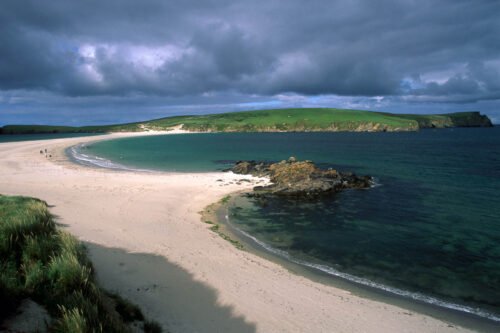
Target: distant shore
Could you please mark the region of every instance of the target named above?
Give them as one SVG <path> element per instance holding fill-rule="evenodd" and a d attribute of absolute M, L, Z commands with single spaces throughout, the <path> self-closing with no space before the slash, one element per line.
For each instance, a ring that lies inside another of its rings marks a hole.
<path fill-rule="evenodd" d="M 382 112 L 328 108 L 295 108 L 291 109 L 258 110 L 224 113 L 220 114 L 176 116 L 132 123 L 108 125 L 84 126 L 79 127 L 50 125 L 7 125 L 0 128 L 0 134 L 58 133 L 108 133 L 131 132 L 167 131 L 176 131 L 181 130 L 193 132 L 389 132 L 416 131 L 425 128 L 474 127 L 492 127 L 492 122 L 488 117 L 476 111 L 441 114 L 397 114 Z"/>
<path fill-rule="evenodd" d="M 210 225 L 200 221 L 200 211 L 231 193 L 252 188 L 260 179 L 228 173 L 160 173 L 116 172 L 111 170 L 86 167 L 70 162 L 65 154 L 65 149 L 78 143 L 144 134 L 119 133 L 93 137 L 66 138 L 62 139 L 0 143 L 0 173 L 5 176 L 0 178 L 0 193 L 5 194 L 34 196 L 46 201 L 58 219 L 69 231 L 87 244 L 101 284 L 138 303 L 149 317 L 155 319 L 171 332 L 380 332 L 470 332 L 470 330 L 400 307 L 361 297 L 346 290 L 323 284 L 289 272 L 286 268 L 248 252 L 239 250 L 210 230 Z M 46 149 L 52 157 L 47 157 L 38 151 Z M 250 182 L 237 182 L 246 177 Z"/>

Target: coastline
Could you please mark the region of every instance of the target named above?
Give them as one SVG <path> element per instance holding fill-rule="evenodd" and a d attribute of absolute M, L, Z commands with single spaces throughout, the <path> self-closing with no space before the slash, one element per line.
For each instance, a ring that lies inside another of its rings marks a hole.
<path fill-rule="evenodd" d="M 246 194 L 240 191 L 232 194 L 230 200 L 224 202 L 220 201 L 209 206 L 202 212 L 202 219 L 213 221 L 221 226 L 222 233 L 241 244 L 242 249 L 265 259 L 276 263 L 284 267 L 293 274 L 304 276 L 314 281 L 348 291 L 357 296 L 390 304 L 444 321 L 483 332 L 496 332 L 500 324 L 494 320 L 468 311 L 477 309 L 470 308 L 457 310 L 454 306 L 461 307 L 457 304 L 443 302 L 446 306 L 440 305 L 420 299 L 411 297 L 411 293 L 401 290 L 393 291 L 389 286 L 374 286 L 370 281 L 354 276 L 350 276 L 339 272 L 331 273 L 330 267 L 326 266 L 318 268 L 318 264 L 305 262 L 292 257 L 287 253 L 273 248 L 241 230 L 230 221 L 229 214 L 229 206 L 233 204 L 235 197 Z M 436 298 L 432 301 L 441 301 Z"/>
<path fill-rule="evenodd" d="M 256 181 L 236 183 L 245 176 L 217 172 L 200 174 L 119 172 L 113 170 L 88 168 L 71 162 L 65 154 L 65 148 L 80 143 L 128 136 L 133 134 L 112 134 L 98 137 L 0 143 L 0 173 L 10 176 L 0 178 L 0 193 L 34 196 L 46 201 L 53 206 L 51 210 L 72 234 L 89 244 L 89 251 L 103 286 L 137 302 L 148 314 L 173 332 L 205 331 L 274 332 L 402 332 L 466 332 L 470 330 L 409 310 L 360 296 L 350 291 L 323 284 L 292 273 L 286 268 L 246 251 L 240 251 L 210 230 L 208 225 L 201 223 L 199 211 L 233 192 L 250 189 Z M 53 156 L 50 160 L 38 152 L 46 147 Z"/>

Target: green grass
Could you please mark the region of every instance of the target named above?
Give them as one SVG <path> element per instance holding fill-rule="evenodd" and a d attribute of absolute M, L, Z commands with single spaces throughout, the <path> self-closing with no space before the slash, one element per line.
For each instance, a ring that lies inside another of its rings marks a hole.
<path fill-rule="evenodd" d="M 209 229 L 218 235 L 222 238 L 230 243 L 238 249 L 241 250 L 244 248 L 243 244 L 237 240 L 236 240 L 232 238 L 228 235 L 224 233 L 221 229 L 219 224 L 215 224 L 206 222 L 204 223 L 213 224 Z"/>
<path fill-rule="evenodd" d="M 227 195 L 221 199 L 220 202 L 220 203 L 224 204 L 228 203 L 231 198 L 231 195 Z"/>
<path fill-rule="evenodd" d="M 58 229 L 44 202 L 32 198 L 0 195 L 0 322 L 12 314 L 23 299 L 30 298 L 47 309 L 54 321 L 48 331 L 55 332 L 130 332 L 126 322 L 145 319 L 137 307 L 115 295 L 110 295 L 102 291 L 96 284 L 92 266 L 81 243 L 72 236 Z"/>
<path fill-rule="evenodd" d="M 375 127 L 378 123 L 381 131 L 384 127 L 390 130 L 412 128 L 417 129 L 417 123 L 413 120 L 401 119 L 397 117 L 379 113 L 366 111 L 331 109 L 278 109 L 274 110 L 266 110 L 238 112 L 197 116 L 188 116 L 165 118 L 142 123 L 144 127 L 157 130 L 183 125 L 183 129 L 194 131 L 243 132 L 293 131 L 318 131 L 341 130 L 355 130 L 368 124 Z"/>
<path fill-rule="evenodd" d="M 224 205 L 228 203 L 231 198 L 231 195 L 227 195 L 221 199 L 217 202 L 207 206 L 203 212 L 199 212 L 203 215 L 201 221 L 206 224 L 211 225 L 208 229 L 220 236 L 223 239 L 227 241 L 240 250 L 244 249 L 244 245 L 239 241 L 234 239 L 228 235 L 222 230 L 223 226 L 206 218 L 212 217 L 216 217 L 214 215 L 210 215 L 211 212 L 217 210 L 218 205 Z"/>
<path fill-rule="evenodd" d="M 479 126 L 487 126 L 492 124 L 486 116 L 482 116 L 477 112 L 467 112 L 442 115 L 406 115 L 385 113 L 369 111 L 323 108 L 298 108 L 296 109 L 280 109 L 237 112 L 207 115 L 170 117 L 148 121 L 115 125 L 74 127 L 64 126 L 18 125 L 7 125 L 0 129 L 0 133 L 7 134 L 50 133 L 96 133 L 130 131 L 134 132 L 148 130 L 167 130 L 182 124 L 184 130 L 207 132 L 264 132 L 287 131 L 400 131 L 417 130 L 424 127 Z"/>

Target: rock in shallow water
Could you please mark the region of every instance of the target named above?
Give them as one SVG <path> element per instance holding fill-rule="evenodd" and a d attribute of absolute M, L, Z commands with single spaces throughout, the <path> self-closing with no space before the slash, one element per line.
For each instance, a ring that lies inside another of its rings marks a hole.
<path fill-rule="evenodd" d="M 251 195 L 256 196 L 262 196 L 271 195 L 295 197 L 315 197 L 335 193 L 348 188 L 367 188 L 373 185 L 373 179 L 369 176 L 357 176 L 352 173 L 342 173 L 332 169 L 325 170 L 319 169 L 312 161 L 297 161 L 293 156 L 287 161 L 283 161 L 276 163 L 249 161 L 240 161 L 236 163 L 234 167 L 228 170 L 238 174 L 248 174 L 260 177 L 269 177 L 273 184 L 266 186 L 257 186 Z"/>

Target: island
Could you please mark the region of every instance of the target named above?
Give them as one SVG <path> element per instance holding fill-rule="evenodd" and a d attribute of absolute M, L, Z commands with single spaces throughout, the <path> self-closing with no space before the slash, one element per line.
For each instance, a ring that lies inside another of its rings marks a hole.
<path fill-rule="evenodd" d="M 334 132 L 341 131 L 364 132 L 380 132 L 417 131 L 424 128 L 473 127 L 492 127 L 492 122 L 488 117 L 477 112 L 463 112 L 444 114 L 421 115 L 413 114 L 396 114 L 380 112 L 329 108 L 297 108 L 293 109 L 283 109 L 250 111 L 203 115 L 167 117 L 148 121 L 113 125 L 72 127 L 68 126 L 24 125 L 6 125 L 0 129 L 0 134 L 74 133 L 97 133 L 165 131 L 180 129 L 191 132 Z"/>

